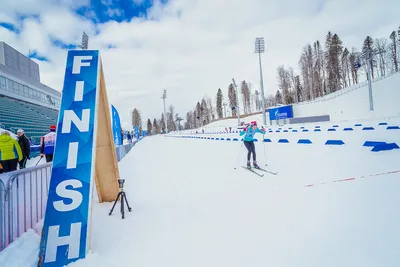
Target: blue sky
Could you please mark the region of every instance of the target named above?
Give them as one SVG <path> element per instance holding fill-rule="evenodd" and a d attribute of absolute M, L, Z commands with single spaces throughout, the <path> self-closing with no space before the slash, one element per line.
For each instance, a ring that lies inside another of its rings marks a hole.
<path fill-rule="evenodd" d="M 103 0 L 101 1 L 91 0 L 89 6 L 83 6 L 75 10 L 76 13 L 82 16 L 85 16 L 93 11 L 96 16 L 91 18 L 94 23 L 103 23 L 107 22 L 111 20 L 119 22 L 125 21 L 129 22 L 132 18 L 137 17 L 147 17 L 147 10 L 153 6 L 154 2 L 153 0 L 144 0 L 137 3 L 133 0 Z M 161 0 L 161 4 L 166 4 L 169 0 Z"/>
<path fill-rule="evenodd" d="M 70 7 L 70 11 L 80 16 L 86 20 L 90 20 L 94 24 L 97 29 L 95 34 L 99 34 L 98 26 L 111 21 L 115 21 L 119 23 L 124 22 L 129 22 L 134 18 L 139 17 L 147 20 L 147 12 L 154 4 L 154 0 L 90 0 L 89 4 L 85 5 L 79 5 L 75 7 Z M 38 21 L 41 19 L 40 14 L 32 14 L 26 13 L 24 14 L 16 13 L 17 19 L 15 23 L 0 21 L 0 26 L 16 34 L 20 34 L 22 24 L 25 19 L 34 19 Z M 54 36 L 48 36 L 51 44 L 62 49 L 68 50 L 77 48 L 76 44 L 69 43 L 61 40 Z M 26 54 L 31 58 L 35 58 L 40 61 L 50 61 L 45 55 L 39 55 L 36 51 Z M 106 47 L 113 50 L 117 45 L 109 43 Z M 168 0 L 161 0 L 158 2 L 164 5 L 168 3 Z"/>

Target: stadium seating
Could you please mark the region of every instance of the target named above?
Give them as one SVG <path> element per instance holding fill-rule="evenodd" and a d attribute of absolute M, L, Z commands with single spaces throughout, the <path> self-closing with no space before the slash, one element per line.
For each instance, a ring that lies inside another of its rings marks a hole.
<path fill-rule="evenodd" d="M 0 124 L 6 129 L 11 131 L 15 133 L 21 127 L 25 132 L 26 136 L 32 139 L 37 142 L 41 139 L 39 138 L 49 132 L 49 125 L 56 124 L 58 115 L 58 111 L 44 107 L 21 101 L 2 96 L 0 96 Z"/>

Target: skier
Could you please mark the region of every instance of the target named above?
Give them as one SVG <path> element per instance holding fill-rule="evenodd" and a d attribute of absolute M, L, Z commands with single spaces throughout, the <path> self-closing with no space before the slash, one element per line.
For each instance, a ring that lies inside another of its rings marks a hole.
<path fill-rule="evenodd" d="M 246 128 L 245 128 L 240 132 L 240 136 L 245 135 L 243 139 L 243 142 L 248 151 L 247 158 L 247 168 L 251 168 L 250 162 L 251 154 L 253 155 L 253 166 L 258 169 L 260 168 L 257 163 L 256 159 L 256 155 L 254 141 L 254 136 L 257 132 L 260 133 L 264 134 L 265 133 L 265 129 L 261 130 L 257 127 L 257 122 L 253 120 L 250 124 L 250 127 Z"/>

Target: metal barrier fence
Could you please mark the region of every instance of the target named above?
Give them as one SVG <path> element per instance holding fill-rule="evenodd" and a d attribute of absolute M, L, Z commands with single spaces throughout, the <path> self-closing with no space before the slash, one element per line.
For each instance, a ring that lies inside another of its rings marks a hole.
<path fill-rule="evenodd" d="M 5 186 L 2 180 L 0 180 L 0 251 L 2 251 L 5 247 L 6 226 L 5 223 Z"/>
<path fill-rule="evenodd" d="M 49 187 L 51 175 L 51 171 L 52 163 L 47 163 L 41 165 L 11 172 L 0 175 L 0 252 L 17 238 L 29 229 L 34 227 L 44 216 L 46 208 Z M 118 162 L 135 146 L 138 141 L 125 145 L 116 147 L 116 153 Z"/>
<path fill-rule="evenodd" d="M 41 165 L 8 173 L 7 173 L 1 178 L 5 183 L 5 194 L 3 200 L 5 203 L 3 207 L 3 211 L 5 215 L 2 219 L 2 223 L 5 227 L 5 232 L 2 239 L 3 244 L 2 249 L 12 242 L 29 229 L 34 227 L 43 217 L 46 207 L 48 193 L 49 183 L 51 175 L 51 163 L 47 163 Z"/>

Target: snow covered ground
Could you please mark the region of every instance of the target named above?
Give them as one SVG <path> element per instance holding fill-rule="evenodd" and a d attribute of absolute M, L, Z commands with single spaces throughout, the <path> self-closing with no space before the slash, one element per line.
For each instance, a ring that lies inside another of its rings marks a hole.
<path fill-rule="evenodd" d="M 326 132 L 331 125 L 321 125 L 322 132 L 288 133 L 280 132 L 266 133 L 270 139 L 283 138 L 296 140 L 295 134 L 306 136 L 313 140 L 333 139 L 349 135 L 344 146 L 327 146 L 317 141 L 310 145 L 288 144 L 256 142 L 259 164 L 268 163 L 267 169 L 280 172 L 276 176 L 268 174 L 261 178 L 240 167 L 244 164 L 246 151 L 239 142 L 176 138 L 159 136 L 145 138 L 119 163 L 121 177 L 126 179 L 125 188 L 133 212 L 126 214 L 126 219 L 122 221 L 118 209 L 108 216 L 112 203 L 94 204 L 93 215 L 92 246 L 87 258 L 68 265 L 73 267 L 144 266 L 198 267 L 289 266 L 319 267 L 332 266 L 394 267 L 400 264 L 400 238 L 398 227 L 400 221 L 398 189 L 400 185 L 400 149 L 375 153 L 362 146 L 363 142 L 371 138 L 399 142 L 398 130 L 389 131 L 377 124 L 381 121 L 370 121 L 369 125 L 377 127 L 375 131 L 342 132 L 343 124 L 335 132 Z M 29 231 L 0 254 L 0 266 L 35 266 L 40 238 L 34 231 Z M 307 128 L 314 129 L 315 125 L 307 125 Z"/>

